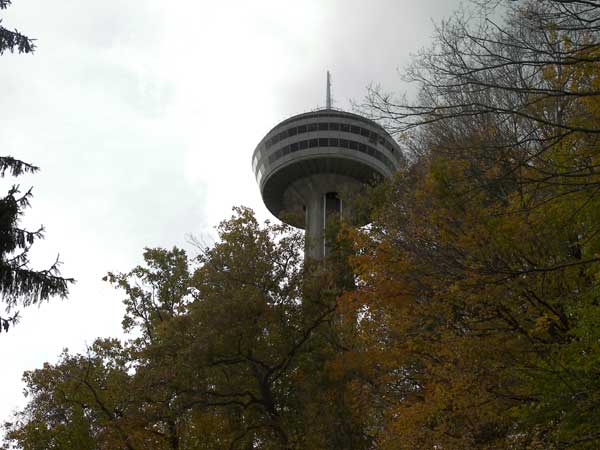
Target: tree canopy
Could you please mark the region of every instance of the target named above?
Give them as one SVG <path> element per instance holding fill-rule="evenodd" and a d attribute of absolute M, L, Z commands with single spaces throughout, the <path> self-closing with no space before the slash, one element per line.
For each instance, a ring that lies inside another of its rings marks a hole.
<path fill-rule="evenodd" d="M 127 273 L 108 274 L 106 279 L 125 292 L 126 314 L 122 325 L 132 338 L 127 343 L 99 338 L 84 355 L 64 353 L 58 363 L 24 374 L 30 403 L 7 428 L 7 441 L 27 449 L 235 449 L 368 448 L 369 439 L 352 399 L 345 395 L 353 380 L 333 370 L 342 343 L 335 329 L 341 326 L 333 319 L 338 293 L 333 279 L 320 272 L 308 277 L 301 264 L 303 238 L 284 225 L 259 225 L 249 209 L 237 208 L 233 217 L 219 225 L 220 242 L 191 259 L 181 250 L 147 249 L 144 254 L 145 264 Z M 345 431 L 331 434 L 333 428 Z"/>
<path fill-rule="evenodd" d="M 406 75 L 422 88 L 416 103 L 397 101 L 373 89 L 369 98 L 372 114 L 386 120 L 412 152 L 413 165 L 399 173 L 396 180 L 383 191 L 372 228 L 357 235 L 356 267 L 365 285 L 356 295 L 356 306 L 368 310 L 360 326 L 369 351 L 381 352 L 380 376 L 384 385 L 403 387 L 401 393 L 388 406 L 379 448 L 526 449 L 598 448 L 600 438 L 598 431 L 599 309 L 599 143 L 598 138 L 600 53 L 599 2 L 542 0 L 515 2 L 478 2 L 481 6 L 440 25 L 434 44 L 419 57 Z M 506 6 L 504 22 L 493 19 L 496 4 Z"/>

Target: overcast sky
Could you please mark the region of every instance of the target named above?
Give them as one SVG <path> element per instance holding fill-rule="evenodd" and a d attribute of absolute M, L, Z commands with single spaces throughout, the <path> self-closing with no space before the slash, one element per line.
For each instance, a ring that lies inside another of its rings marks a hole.
<path fill-rule="evenodd" d="M 33 257 L 35 267 L 47 268 L 60 252 L 63 274 L 78 279 L 68 298 L 23 310 L 21 324 L 0 337 L 0 423 L 23 404 L 21 374 L 46 362 L 55 362 L 63 347 L 79 353 L 97 337 L 121 336 L 122 296 L 101 280 L 107 271 L 127 271 L 141 262 L 142 248 L 181 246 L 193 252 L 185 237 L 191 234 L 208 243 L 215 238 L 214 226 L 229 215 L 234 204 L 252 207 L 260 219 L 269 218 L 251 170 L 251 154 L 263 135 L 281 119 L 325 105 L 325 70 L 332 71 L 334 106 L 351 110 L 350 99 L 361 100 L 371 82 L 400 93 L 406 89 L 397 74 L 419 48 L 427 45 L 433 33 L 433 23 L 451 14 L 459 0 L 399 0 L 207 1 L 165 2 L 161 0 L 36 0 L 15 0 L 13 6 L 0 14 L 4 26 L 15 28 L 38 40 L 34 55 L 0 55 L 0 152 L 41 166 L 41 173 L 17 179 L 23 188 L 34 187 L 34 199 L 22 222 L 33 229 L 44 223 L 48 238 L 34 246 Z M 0 187 L 4 193 L 14 180 L 4 179 Z"/>

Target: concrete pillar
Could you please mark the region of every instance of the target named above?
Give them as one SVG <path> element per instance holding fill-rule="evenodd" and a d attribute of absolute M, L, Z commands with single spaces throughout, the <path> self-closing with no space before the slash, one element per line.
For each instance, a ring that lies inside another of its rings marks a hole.
<path fill-rule="evenodd" d="M 305 224 L 306 236 L 305 234 L 306 243 L 305 256 L 318 260 L 322 258 L 324 253 L 323 250 L 324 231 L 325 223 L 323 212 L 323 193 L 313 191 L 305 200 L 306 215 Z"/>
<path fill-rule="evenodd" d="M 313 259 L 320 260 L 328 255 L 328 246 L 325 237 L 325 231 L 332 217 L 341 218 L 343 210 L 342 201 L 336 192 L 313 192 L 306 200 L 307 202 L 305 206 L 306 210 L 305 220 L 306 238 L 306 246 L 305 255 Z"/>

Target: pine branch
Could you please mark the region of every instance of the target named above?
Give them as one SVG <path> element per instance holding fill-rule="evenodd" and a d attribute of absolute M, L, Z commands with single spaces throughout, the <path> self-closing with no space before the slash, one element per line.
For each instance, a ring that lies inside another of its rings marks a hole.
<path fill-rule="evenodd" d="M 25 307 L 48 299 L 54 296 L 66 297 L 68 293 L 68 286 L 76 281 L 72 278 L 65 278 L 60 276 L 59 266 L 61 262 L 57 259 L 50 268 L 41 271 L 37 271 L 21 267 L 15 267 L 5 262 L 0 263 L 0 294 L 7 305 L 7 311 L 20 302 Z"/>
<path fill-rule="evenodd" d="M 22 34 L 17 30 L 11 31 L 1 26 L 1 19 L 0 22 L 0 55 L 4 53 L 4 51 L 8 49 L 12 54 L 16 48 L 19 53 L 30 53 L 34 51 L 35 47 L 34 40 Z M 11 0 L 0 0 L 0 10 L 6 9 L 11 4 Z"/>
<path fill-rule="evenodd" d="M 39 169 L 38 167 L 17 159 L 10 156 L 5 156 L 0 158 L 0 177 L 4 177 L 7 171 L 13 176 L 17 176 L 21 175 L 25 173 L 36 173 Z M 1 36 L 0 37 L 0 54 L 2 53 L 2 49 Z"/>
<path fill-rule="evenodd" d="M 0 55 L 4 53 L 4 51 L 8 49 L 12 54 L 16 48 L 19 53 L 30 53 L 34 51 L 35 47 L 33 40 L 27 37 L 16 30 L 12 31 L 0 26 Z"/>
<path fill-rule="evenodd" d="M 19 312 L 16 312 L 16 313 L 9 317 L 4 317 L 0 316 L 0 333 L 3 331 L 7 333 L 11 325 L 13 326 L 17 324 L 19 320 Z"/>

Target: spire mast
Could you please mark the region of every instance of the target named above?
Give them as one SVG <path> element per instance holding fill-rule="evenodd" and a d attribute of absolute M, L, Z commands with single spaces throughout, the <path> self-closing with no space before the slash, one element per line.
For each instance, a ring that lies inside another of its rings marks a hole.
<path fill-rule="evenodd" d="M 326 94 L 326 106 L 327 110 L 332 108 L 331 89 L 331 78 L 330 73 L 328 70 L 327 73 Z"/>

